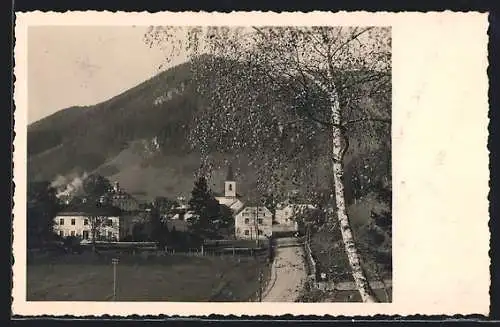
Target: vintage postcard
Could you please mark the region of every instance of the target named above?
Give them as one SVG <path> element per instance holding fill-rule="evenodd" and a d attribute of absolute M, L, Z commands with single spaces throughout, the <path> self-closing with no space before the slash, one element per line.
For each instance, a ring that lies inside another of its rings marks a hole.
<path fill-rule="evenodd" d="M 487 13 L 370 13 L 364 12 L 260 13 L 135 13 L 87 12 L 45 12 L 17 13 L 15 31 L 15 121 L 13 251 L 13 313 L 17 315 L 178 315 L 182 316 L 223 315 L 421 315 L 489 314 L 488 148 Z"/>

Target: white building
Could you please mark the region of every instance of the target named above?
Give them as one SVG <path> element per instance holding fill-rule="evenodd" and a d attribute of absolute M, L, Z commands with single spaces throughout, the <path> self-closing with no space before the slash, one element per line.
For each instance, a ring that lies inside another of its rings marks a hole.
<path fill-rule="evenodd" d="M 125 217 L 122 217 L 118 208 L 89 208 L 89 206 L 80 206 L 66 209 L 60 212 L 55 216 L 53 229 L 55 233 L 62 237 L 74 236 L 86 240 L 92 240 L 92 234 L 93 226 L 95 226 L 96 236 L 96 240 L 118 241 L 128 233 L 127 225 L 125 221 Z"/>
<path fill-rule="evenodd" d="M 270 210 L 263 206 L 247 206 L 235 215 L 235 235 L 237 239 L 247 239 L 251 240 L 258 239 L 265 239 L 272 236 L 272 214 Z"/>
<path fill-rule="evenodd" d="M 316 208 L 310 204 L 282 204 L 277 207 L 275 214 L 275 219 L 276 225 L 272 226 L 275 231 L 298 231 L 298 224 L 296 218 L 303 214 L 307 210 Z"/>

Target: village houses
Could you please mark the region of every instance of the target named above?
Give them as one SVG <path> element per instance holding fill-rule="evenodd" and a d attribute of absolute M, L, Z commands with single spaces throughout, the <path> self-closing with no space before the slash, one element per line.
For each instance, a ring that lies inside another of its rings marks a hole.
<path fill-rule="evenodd" d="M 55 216 L 54 221 L 54 228 L 55 233 L 62 237 L 68 237 L 72 236 L 91 241 L 93 237 L 92 229 L 95 229 L 97 240 L 108 241 L 119 241 L 131 233 L 131 227 L 135 218 L 139 211 L 139 204 L 132 196 L 121 190 L 117 181 L 110 193 L 100 198 L 98 204 L 88 202 L 86 198 L 82 199 L 81 203 L 67 203 L 66 207 Z"/>
<path fill-rule="evenodd" d="M 289 200 L 288 203 L 279 204 L 276 209 L 275 216 L 275 224 L 272 229 L 276 232 L 297 232 L 299 229 L 298 218 L 306 212 L 307 210 L 316 208 L 314 205 L 308 204 L 298 204 L 292 203 L 291 204 Z"/>
<path fill-rule="evenodd" d="M 97 207 L 88 203 L 70 204 L 54 218 L 54 231 L 62 237 L 75 236 L 87 240 L 92 240 L 92 217 L 100 217 L 96 236 L 99 240 L 118 241 L 130 235 L 134 220 L 142 210 L 137 200 L 122 190 L 116 181 L 111 191 L 101 198 Z M 274 233 L 283 232 L 295 232 L 299 230 L 297 218 L 308 209 L 315 209 L 312 204 L 296 204 L 291 195 L 285 203 L 278 204 L 274 214 L 266 207 L 259 203 L 243 202 L 242 197 L 237 191 L 237 185 L 230 165 L 224 185 L 224 194 L 215 194 L 215 198 L 219 204 L 227 206 L 231 210 L 234 221 L 234 238 L 239 239 L 255 240 L 270 238 Z M 187 222 L 194 214 L 189 208 L 184 198 L 178 198 L 179 205 L 173 209 L 167 216 L 163 217 L 169 227 L 181 231 L 187 231 Z"/>

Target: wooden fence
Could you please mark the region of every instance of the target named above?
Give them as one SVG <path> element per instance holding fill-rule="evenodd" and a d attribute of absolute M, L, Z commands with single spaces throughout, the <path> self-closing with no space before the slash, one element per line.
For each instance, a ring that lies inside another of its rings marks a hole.
<path fill-rule="evenodd" d="M 316 286 L 316 280 L 317 272 L 316 263 L 313 257 L 312 252 L 310 246 L 310 238 L 306 237 L 303 244 L 304 244 L 305 251 L 306 255 L 306 259 L 309 272 L 309 278 L 312 284 Z"/>
<path fill-rule="evenodd" d="M 203 248 L 191 248 L 187 250 L 180 251 L 172 248 L 166 248 L 164 252 L 168 255 L 176 255 L 199 256 L 250 256 L 259 255 L 269 250 L 266 248 L 240 248 L 236 247 L 230 248 L 207 249 Z"/>
<path fill-rule="evenodd" d="M 247 242 L 240 242 L 234 243 L 234 241 L 221 242 L 217 241 L 217 243 L 211 242 L 207 245 L 203 245 L 198 248 L 178 248 L 166 247 L 160 250 L 156 242 L 95 242 L 95 249 L 102 253 L 111 252 L 120 252 L 136 254 L 147 253 L 153 252 L 159 255 L 173 255 L 196 256 L 246 256 L 244 257 L 260 255 L 273 249 L 268 243 L 264 243 L 259 247 Z M 27 253 L 32 256 L 44 250 L 32 249 Z M 88 249 L 92 248 L 94 244 L 91 243 L 87 244 L 82 244 L 81 246 Z"/>

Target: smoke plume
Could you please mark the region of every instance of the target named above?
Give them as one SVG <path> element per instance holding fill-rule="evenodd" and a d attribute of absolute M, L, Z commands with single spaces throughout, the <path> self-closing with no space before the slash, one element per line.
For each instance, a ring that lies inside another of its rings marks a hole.
<path fill-rule="evenodd" d="M 57 176 L 51 184 L 57 191 L 57 195 L 56 193 L 57 198 L 66 197 L 70 198 L 82 192 L 83 188 L 83 184 L 84 180 L 89 176 L 85 171 L 84 174 L 80 176 L 77 176 L 72 179 L 62 176 Z"/>

